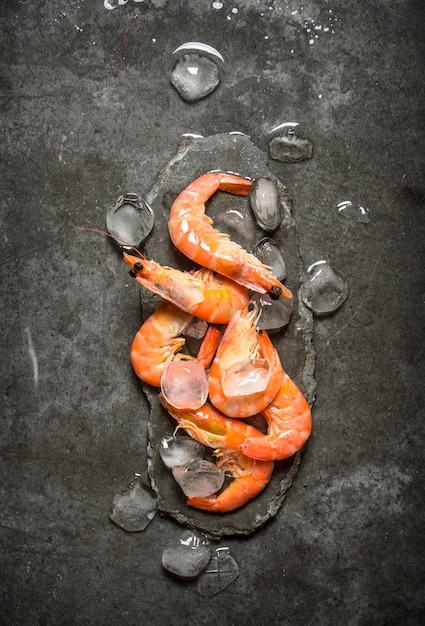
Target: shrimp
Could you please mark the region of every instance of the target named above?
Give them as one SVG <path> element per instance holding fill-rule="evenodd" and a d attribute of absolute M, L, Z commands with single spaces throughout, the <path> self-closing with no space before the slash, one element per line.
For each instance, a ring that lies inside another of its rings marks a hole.
<path fill-rule="evenodd" d="M 241 447 L 243 453 L 252 458 L 259 460 L 281 460 L 291 456 L 301 449 L 310 436 L 312 428 L 311 410 L 304 396 L 289 376 L 285 372 L 283 382 L 277 395 L 273 401 L 262 413 L 268 424 L 268 434 L 254 437 L 248 436 Z"/>
<path fill-rule="evenodd" d="M 131 347 L 130 356 L 134 371 L 139 378 L 148 384 L 159 387 L 162 374 L 167 363 L 175 358 L 191 358 L 187 355 L 177 355 L 185 343 L 185 339 L 180 336 L 194 316 L 181 310 L 170 302 L 163 301 L 157 309 L 144 323 L 136 334 Z"/>
<path fill-rule="evenodd" d="M 256 292 L 269 293 L 271 298 L 277 299 L 281 296 L 286 299 L 291 299 L 292 293 L 274 277 L 269 268 L 264 265 L 253 255 L 244 250 L 240 245 L 230 240 L 229 236 L 214 229 L 212 219 L 205 214 L 205 203 L 214 193 L 220 190 L 244 196 L 250 192 L 252 181 L 238 176 L 223 172 L 210 172 L 196 179 L 177 197 L 171 208 L 168 224 L 170 236 L 175 246 L 188 257 L 200 265 L 211 269 Z"/>
<path fill-rule="evenodd" d="M 182 428 L 193 438 L 205 445 L 214 449 L 214 454 L 217 458 L 217 464 L 225 471 L 229 471 L 234 478 L 231 484 L 219 494 L 206 497 L 191 497 L 187 499 L 187 504 L 196 508 L 222 513 L 234 510 L 241 507 L 261 492 L 270 480 L 274 465 L 274 461 L 258 461 L 250 459 L 241 453 L 241 444 L 249 437 L 255 438 L 263 436 L 260 431 L 244 422 L 227 418 L 207 403 L 197 410 L 184 410 L 176 409 L 167 403 L 160 394 L 160 400 L 171 416 L 178 421 L 178 428 Z"/>
<path fill-rule="evenodd" d="M 191 273 L 160 265 L 154 261 L 137 257 L 124 253 L 124 260 L 131 267 L 130 273 L 141 285 L 177 306 L 184 311 L 207 322 L 221 324 L 227 324 L 235 312 L 245 307 L 248 301 L 248 293 L 247 289 L 226 278 L 214 273 L 210 270 L 203 268 Z"/>
<path fill-rule="evenodd" d="M 226 415 L 235 418 L 248 417 L 260 412 L 268 406 L 278 392 L 283 380 L 283 372 L 278 353 L 272 344 L 266 332 L 257 332 L 256 325 L 260 313 L 258 308 L 255 304 L 251 303 L 243 312 L 239 311 L 233 316 L 224 333 L 211 366 L 208 379 L 210 400 L 212 404 Z"/>

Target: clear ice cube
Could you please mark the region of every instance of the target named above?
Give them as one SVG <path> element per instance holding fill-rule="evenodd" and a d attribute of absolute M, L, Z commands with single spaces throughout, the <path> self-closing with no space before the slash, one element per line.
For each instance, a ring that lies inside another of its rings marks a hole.
<path fill-rule="evenodd" d="M 293 300 L 288 300 L 281 298 L 274 300 L 267 294 L 253 293 L 251 296 L 251 300 L 259 305 L 261 312 L 257 325 L 260 330 L 277 330 L 284 327 L 289 323 L 293 309 Z"/>
<path fill-rule="evenodd" d="M 222 59 L 221 55 L 209 52 L 214 49 L 204 44 L 198 44 L 194 43 L 191 48 L 188 43 L 180 47 L 172 54 L 180 53 L 176 60 L 172 69 L 170 79 L 172 84 L 183 98 L 189 102 L 194 102 L 210 94 L 216 89 L 220 82 L 220 69 L 214 58 Z"/>
<path fill-rule="evenodd" d="M 131 250 L 131 246 L 140 247 L 152 231 L 154 224 L 154 216 L 151 208 L 142 197 L 130 192 L 124 196 L 120 196 L 114 206 L 108 210 L 106 219 L 108 232 L 113 236 L 118 238 L 117 244 L 122 248 Z"/>
<path fill-rule="evenodd" d="M 264 359 L 247 359 L 234 363 L 224 371 L 222 378 L 222 387 L 224 395 L 228 397 L 235 397 L 249 395 L 255 393 L 261 393 L 266 389 L 270 379 L 271 372 L 269 363 Z"/>
<path fill-rule="evenodd" d="M 166 436 L 161 440 L 160 455 L 162 460 L 169 469 L 186 465 L 195 459 L 202 459 L 206 450 L 202 444 L 188 436 Z"/>
<path fill-rule="evenodd" d="M 340 307 L 346 299 L 348 295 L 348 287 L 344 277 L 332 269 L 330 265 L 323 259 L 312 264 L 308 269 L 304 280 L 301 287 L 301 296 L 304 303 L 317 315 L 324 315 L 332 313 Z"/>
<path fill-rule="evenodd" d="M 269 134 L 269 149 L 271 158 L 278 161 L 292 163 L 301 161 L 312 158 L 313 150 L 313 144 L 303 133 L 298 123 L 294 122 L 287 122 L 275 127 Z"/>
<path fill-rule="evenodd" d="M 151 488 L 143 484 L 140 480 L 136 479 L 130 483 L 126 490 L 119 494 L 113 499 L 109 512 L 110 519 L 116 524 L 128 532 L 143 531 L 152 520 L 156 512 L 156 499 L 154 493 Z"/>
<path fill-rule="evenodd" d="M 161 379 L 161 390 L 164 397 L 169 404 L 178 409 L 198 409 L 206 402 L 208 394 L 208 383 L 206 373 L 204 367 L 196 361 L 177 360 L 169 362 L 165 367 Z"/>
<path fill-rule="evenodd" d="M 209 461 L 202 459 L 196 459 L 183 467 L 174 467 L 172 470 L 173 476 L 187 497 L 206 497 L 218 491 L 222 487 L 225 476 L 223 471 L 215 464 Z"/>
<path fill-rule="evenodd" d="M 164 551 L 162 555 L 162 564 L 165 569 L 172 574 L 181 578 L 196 578 L 209 562 L 211 555 L 211 550 L 207 541 L 201 534 L 194 531 L 188 530 L 181 535 L 178 541 L 168 546 Z"/>
<path fill-rule="evenodd" d="M 259 226 L 266 232 L 272 232 L 276 230 L 280 224 L 282 219 L 281 210 L 281 205 L 278 187 L 276 183 L 271 179 L 267 177 L 259 177 L 254 182 L 250 194 L 250 202 L 252 210 Z"/>
<path fill-rule="evenodd" d="M 273 275 L 280 281 L 285 280 L 287 273 L 285 261 L 276 241 L 270 237 L 265 237 L 258 242 L 253 249 L 253 254 L 265 265 L 271 268 Z"/>
<path fill-rule="evenodd" d="M 198 582 L 198 591 L 201 596 L 213 596 L 220 592 L 235 580 L 239 575 L 239 569 L 237 564 L 231 555 L 228 546 L 216 549 L 207 566 L 200 576 Z"/>

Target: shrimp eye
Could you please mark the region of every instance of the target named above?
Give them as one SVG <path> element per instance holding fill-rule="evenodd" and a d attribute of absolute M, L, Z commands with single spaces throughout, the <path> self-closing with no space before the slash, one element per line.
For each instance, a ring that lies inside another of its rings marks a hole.
<path fill-rule="evenodd" d="M 274 300 L 278 300 L 282 293 L 282 291 L 281 287 L 275 286 L 273 286 L 270 291 L 269 294 L 271 299 Z"/>
<path fill-rule="evenodd" d="M 134 269 L 138 271 L 142 271 L 143 270 L 143 266 L 141 262 L 136 262 L 133 267 L 134 267 Z"/>
<path fill-rule="evenodd" d="M 251 302 L 253 301 L 249 302 L 248 307 L 248 311 L 252 311 L 253 310 L 255 306 L 253 302 Z"/>
<path fill-rule="evenodd" d="M 129 271 L 129 275 L 134 278 L 137 276 L 137 273 L 135 269 L 130 269 Z"/>

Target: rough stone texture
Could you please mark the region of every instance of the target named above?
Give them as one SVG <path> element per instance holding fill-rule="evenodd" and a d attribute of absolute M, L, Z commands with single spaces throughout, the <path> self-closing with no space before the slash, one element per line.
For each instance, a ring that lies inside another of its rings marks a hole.
<path fill-rule="evenodd" d="M 1 621 L 5 624 L 170 624 L 280 624 L 292 626 L 398 624 L 414 626 L 424 622 L 424 357 L 425 166 L 424 149 L 424 0 L 330 1 L 245 0 L 228 20 L 230 3 L 219 12 L 200 0 L 147 0 L 106 11 L 101 0 L 18 0 L 0 3 L 2 99 L 1 104 L 1 328 L 0 538 L 2 554 L 0 585 Z M 181 525 L 158 514 L 144 532 L 130 535 L 108 520 L 108 508 L 114 496 L 136 471 L 147 481 L 146 458 L 147 402 L 129 364 L 128 347 L 141 322 L 138 291 L 113 243 L 96 235 L 71 231 L 73 225 L 105 228 L 106 209 L 127 191 L 146 195 L 180 143 L 183 132 L 197 132 L 209 136 L 239 129 L 266 153 L 268 131 L 283 121 L 300 121 L 314 144 L 314 158 L 298 164 L 268 163 L 269 168 L 289 188 L 305 267 L 324 257 L 349 280 L 349 297 L 335 315 L 314 321 L 317 389 L 313 432 L 294 482 L 277 516 L 250 537 L 225 537 L 241 573 L 230 586 L 214 598 L 200 598 L 195 584 L 172 581 L 160 564 L 163 548 L 181 532 Z M 212 44 L 225 58 L 220 86 L 209 96 L 193 105 L 184 102 L 169 82 L 172 50 L 190 39 Z M 348 200 L 370 209 L 370 224 L 351 224 L 336 214 L 338 203 Z M 142 11 L 127 35 L 127 76 L 121 57 L 121 43 L 131 18 Z M 310 45 L 313 24 L 326 27 Z"/>
<path fill-rule="evenodd" d="M 267 166 L 267 157 L 246 137 L 224 134 L 202 139 L 185 139 L 172 160 L 165 166 L 147 199 L 155 214 L 155 227 L 145 246 L 145 253 L 162 264 L 185 269 L 193 267 L 193 263 L 176 250 L 170 240 L 167 224 L 171 203 L 192 180 L 211 170 L 220 169 L 255 178 L 262 176 L 273 177 Z M 163 437 L 173 433 L 176 423 L 162 408 L 156 389 L 145 385 L 145 389 L 151 408 L 149 427 L 149 473 L 158 498 L 158 507 L 161 512 L 169 514 L 182 523 L 216 537 L 235 534 L 249 534 L 260 527 L 278 511 L 298 469 L 300 458 L 299 454 L 287 461 L 276 463 L 272 479 L 264 491 L 241 509 L 221 515 L 214 514 L 186 507 L 184 496 L 160 458 L 160 443 Z M 295 303 L 291 321 L 283 332 L 273 334 L 273 340 L 286 370 L 300 386 L 308 399 L 313 402 L 315 387 L 313 376 L 314 364 L 314 351 L 312 345 L 313 324 L 311 312 L 304 306 L 298 294 L 303 275 L 303 266 L 300 257 L 295 223 L 292 217 L 288 189 L 277 180 L 282 208 L 282 223 L 274 233 L 274 238 L 287 259 L 287 279 L 284 283 L 293 291 Z M 213 218 L 229 206 L 239 206 L 247 212 L 247 219 L 253 220 L 248 213 L 249 199 L 218 191 L 208 203 L 207 213 Z M 151 294 L 141 290 L 143 319 L 147 318 L 155 308 Z M 253 231 L 257 236 L 250 241 L 251 249 L 265 234 L 258 228 Z"/>

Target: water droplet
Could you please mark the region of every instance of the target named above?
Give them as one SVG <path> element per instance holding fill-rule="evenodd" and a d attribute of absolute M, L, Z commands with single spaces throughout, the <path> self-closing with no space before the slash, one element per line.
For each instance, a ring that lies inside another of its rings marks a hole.
<path fill-rule="evenodd" d="M 224 5 L 223 2 L 222 2 L 218 0 L 214 0 L 211 5 L 214 10 L 218 10 L 222 9 Z"/>
<path fill-rule="evenodd" d="M 182 435 L 184 436 L 166 436 L 161 440 L 160 455 L 163 462 L 170 469 L 186 465 L 195 459 L 203 459 L 205 448 L 201 443 L 188 436 Z"/>
<path fill-rule="evenodd" d="M 198 591 L 201 596 L 212 596 L 220 592 L 224 589 L 239 576 L 239 569 L 237 564 L 231 555 L 228 546 L 221 548 L 217 548 L 205 570 L 201 575 L 198 582 Z"/>
<path fill-rule="evenodd" d="M 173 476 L 187 497 L 206 497 L 220 490 L 223 485 L 225 477 L 224 473 L 216 464 L 204 459 L 195 459 L 183 467 L 174 467 L 172 470 Z"/>
<path fill-rule="evenodd" d="M 220 64 L 225 62 L 222 56 L 214 47 L 198 42 L 189 42 L 180 46 L 173 52 L 174 64 L 171 73 L 171 82 L 176 89 L 185 100 L 189 102 L 194 102 L 212 93 L 220 83 Z"/>
<path fill-rule="evenodd" d="M 152 209 L 141 196 L 133 193 L 129 193 L 124 196 L 120 196 L 114 206 L 109 209 L 106 217 L 107 229 L 110 234 L 122 240 L 117 242 L 120 247 L 129 250 L 131 246 L 140 247 L 149 235 L 153 228 L 154 224 L 154 215 Z"/>
<path fill-rule="evenodd" d="M 109 513 L 110 519 L 116 524 L 125 530 L 131 532 L 144 530 L 153 518 L 156 512 L 156 499 L 153 491 L 139 480 L 134 480 L 125 491 L 115 497 L 112 502 Z"/>
<path fill-rule="evenodd" d="M 266 236 L 258 242 L 253 249 L 253 254 L 265 265 L 271 268 L 272 273 L 279 281 L 283 281 L 287 276 L 286 264 L 281 252 L 275 240 Z"/>
<path fill-rule="evenodd" d="M 339 215 L 352 221 L 362 223 L 370 223 L 369 214 L 369 210 L 348 200 L 340 202 L 337 206 L 338 211 L 338 215 Z"/>
<path fill-rule="evenodd" d="M 165 549 L 162 555 L 162 566 L 169 572 L 181 578 L 196 578 L 209 562 L 211 555 L 211 549 L 207 541 L 201 534 L 194 531 L 188 530 L 181 535 L 177 543 L 175 541 Z"/>
<path fill-rule="evenodd" d="M 325 260 L 321 260 L 314 263 L 308 268 L 306 276 L 301 288 L 301 296 L 304 303 L 317 315 L 325 315 L 333 312 L 341 306 L 348 296 L 348 287 L 346 281 L 340 274 L 333 270 Z"/>
<path fill-rule="evenodd" d="M 256 219 L 260 227 L 267 232 L 273 232 L 279 225 L 282 219 L 281 212 L 281 206 L 279 192 L 276 182 L 269 178 L 265 177 L 260 177 L 255 180 L 250 193 L 250 204 Z"/>
<path fill-rule="evenodd" d="M 298 162 L 312 158 L 313 148 L 313 144 L 305 135 L 299 123 L 295 122 L 286 122 L 274 127 L 269 134 L 269 149 L 271 158 L 281 162 Z"/>
<path fill-rule="evenodd" d="M 190 361 L 176 360 L 166 364 L 161 377 L 161 390 L 164 397 L 169 404 L 178 409 L 198 409 L 206 402 L 208 394 L 208 383 L 204 367 L 199 363 L 195 361 Z"/>

